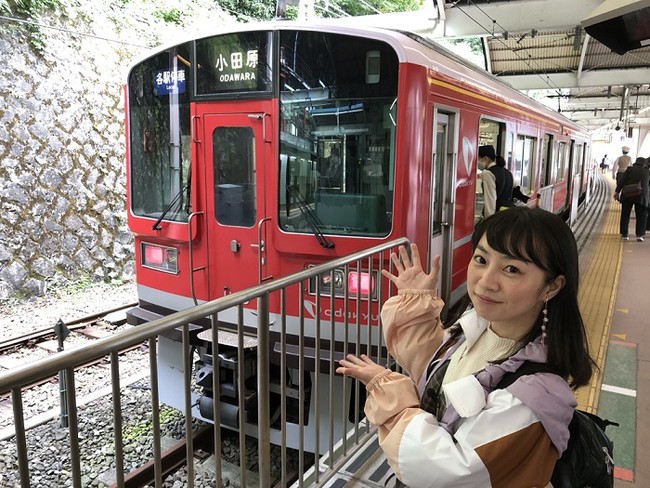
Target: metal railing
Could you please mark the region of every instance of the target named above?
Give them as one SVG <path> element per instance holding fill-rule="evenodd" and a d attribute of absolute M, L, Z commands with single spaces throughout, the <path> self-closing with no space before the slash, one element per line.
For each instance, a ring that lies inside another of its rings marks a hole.
<path fill-rule="evenodd" d="M 271 487 L 270 442 L 269 368 L 260 366 L 269 365 L 272 348 L 269 341 L 270 317 L 280 320 L 281 425 L 286 425 L 287 316 L 286 311 L 287 290 L 298 286 L 298 316 L 299 330 L 304 334 L 306 320 L 304 316 L 306 289 L 311 279 L 316 285 L 314 296 L 316 311 L 310 325 L 315 323 L 314 350 L 305 347 L 305 341 L 301 337 L 297 346 L 299 370 L 304 372 L 306 356 L 312 356 L 316 382 L 313 386 L 317 392 L 324 385 L 319 385 L 321 364 L 327 364 L 329 369 L 323 372 L 333 378 L 337 359 L 351 350 L 365 353 L 388 366 L 390 359 L 384 355 L 383 338 L 379 318 L 371 313 L 373 306 L 377 310 L 392 292 L 379 272 L 382 267 L 393 270 L 389 255 L 397 246 L 409 243 L 406 239 L 398 239 L 346 257 L 337 259 L 173 314 L 96 341 L 88 346 L 61 352 L 0 374 L 0 394 L 11 391 L 15 429 L 15 439 L 21 488 L 30 487 L 30 464 L 22 397 L 23 388 L 63 371 L 67 388 L 68 436 L 72 483 L 75 488 L 81 488 L 82 473 L 79 442 L 77 396 L 75 390 L 75 368 L 100 358 L 110 358 L 111 369 L 116 487 L 125 487 L 120 369 L 120 351 L 142 343 L 148 343 L 153 433 L 153 460 L 156 488 L 162 487 L 161 463 L 160 412 L 157 349 L 159 336 L 180 329 L 182 333 L 184 376 L 186 451 L 188 460 L 192 460 L 192 407 L 192 375 L 193 347 L 190 343 L 190 324 L 196 324 L 207 319 L 211 325 L 212 353 L 214 358 L 218 358 L 220 323 L 218 314 L 234 307 L 238 312 L 239 321 L 236 332 L 239 358 L 243 359 L 245 338 L 249 338 L 250 330 L 244 332 L 243 315 L 245 304 L 253 300 L 257 302 L 256 352 L 258 368 L 257 381 L 257 422 L 259 486 Z M 326 425 L 321 425 L 320 415 L 316 415 L 316 446 L 321 445 L 318 436 L 322 433 L 329 436 L 328 466 L 318 466 L 304 486 L 318 486 L 326 481 L 343 459 L 367 439 L 370 429 L 362 421 L 363 412 L 354 408 L 355 425 L 347 439 L 335 438 L 333 433 L 334 415 L 347 415 L 349 405 L 335 406 L 336 402 L 346 398 L 345 392 L 334 391 L 334 380 L 329 380 Z M 372 276 L 376 271 L 375 294 L 351 296 L 347 288 L 341 296 L 328 295 L 322 292 L 320 283 L 329 282 L 333 292 L 336 269 L 348 275 L 348 270 L 362 270 Z M 341 321 L 337 323 L 334 312 L 327 321 L 321 320 L 321 307 L 326 303 L 334 311 L 336 301 L 343 300 L 343 317 L 348 317 L 348 311 L 367 307 L 368 312 L 363 323 L 361 313 L 356 313 L 354 321 L 344 321 L 343 349 L 335 353 L 333 345 L 339 341 Z M 243 412 L 240 408 L 240 465 L 242 486 L 246 486 L 245 434 Z M 282 433 L 282 487 L 288 484 L 286 469 L 286 434 Z M 302 478 L 305 474 L 303 438 L 299 446 L 299 485 L 303 486 Z M 187 487 L 194 487 L 194 462 L 187 462 Z M 342 383 L 345 390 L 355 390 L 359 399 L 359 383 L 345 378 Z M 275 293 L 279 294 L 280 311 L 270 312 L 269 299 Z M 217 481 L 221 479 L 221 453 L 216 449 L 215 456 Z M 219 402 L 214 400 L 214 423 L 219 426 L 221 416 Z M 213 374 L 213 392 L 220 392 L 219 375 Z M 214 429 L 214 446 L 221 446 L 220 429 Z M 302 400 L 306 394 L 301 383 L 299 395 Z M 321 336 L 321 328 L 329 334 L 329 338 Z M 244 368 L 241 360 L 237 368 Z"/>

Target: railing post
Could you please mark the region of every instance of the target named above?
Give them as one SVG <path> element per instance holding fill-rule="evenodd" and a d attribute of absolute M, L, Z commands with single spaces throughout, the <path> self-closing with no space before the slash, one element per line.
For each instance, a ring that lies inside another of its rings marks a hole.
<path fill-rule="evenodd" d="M 12 388 L 12 399 L 14 418 L 14 422 L 16 437 L 17 454 L 20 477 L 21 488 L 30 488 L 28 457 L 26 439 L 25 435 L 24 416 L 22 400 L 22 391 L 20 387 Z"/>
<path fill-rule="evenodd" d="M 67 393 L 66 379 L 64 370 L 60 370 L 58 373 L 58 377 L 60 397 L 60 427 L 68 427 Z M 54 328 L 58 343 L 57 352 L 62 352 L 64 349 L 64 340 L 69 335 L 70 331 L 62 320 L 59 319 Z"/>
<path fill-rule="evenodd" d="M 258 369 L 258 453 L 259 479 L 260 487 L 265 488 L 271 488 L 270 471 L 270 423 L 269 386 L 270 377 L 268 368 L 269 362 L 269 301 L 268 294 L 264 294 L 257 298 L 257 311 L 258 315 L 257 326 L 258 339 L 257 354 L 258 365 L 262 365 Z"/>

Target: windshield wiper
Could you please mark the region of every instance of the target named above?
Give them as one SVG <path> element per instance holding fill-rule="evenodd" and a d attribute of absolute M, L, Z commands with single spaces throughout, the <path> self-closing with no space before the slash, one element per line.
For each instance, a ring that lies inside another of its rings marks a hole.
<path fill-rule="evenodd" d="M 310 207 L 306 205 L 305 201 L 297 187 L 293 185 L 288 185 L 287 188 L 290 196 L 294 197 L 300 211 L 306 219 L 308 224 L 319 243 L 322 247 L 330 249 L 335 247 L 335 244 L 327 239 L 321 230 L 322 223 Z"/>
<path fill-rule="evenodd" d="M 177 205 L 179 205 L 183 195 L 189 188 L 190 184 L 190 179 L 189 177 L 186 185 L 182 187 L 165 209 L 153 225 L 151 230 L 161 230 L 160 224 L 166 215 Z M 189 200 L 189 191 L 188 193 L 188 202 Z"/>

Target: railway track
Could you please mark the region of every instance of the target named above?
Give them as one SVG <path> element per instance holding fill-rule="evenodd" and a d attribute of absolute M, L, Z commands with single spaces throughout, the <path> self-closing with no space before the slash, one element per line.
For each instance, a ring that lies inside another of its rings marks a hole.
<path fill-rule="evenodd" d="M 51 327 L 38 330 L 25 334 L 0 341 L 0 353 L 32 343 L 36 343 L 56 335 L 55 327 Z M 111 314 L 113 314 L 137 305 L 138 303 L 134 302 L 89 315 L 63 323 L 69 330 L 74 331 L 82 330 L 97 324 L 103 318 Z"/>

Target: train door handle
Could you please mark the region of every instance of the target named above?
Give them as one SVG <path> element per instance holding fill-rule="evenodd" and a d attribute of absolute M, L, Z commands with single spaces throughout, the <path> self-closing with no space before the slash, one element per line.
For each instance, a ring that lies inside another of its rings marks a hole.
<path fill-rule="evenodd" d="M 251 248 L 258 249 L 263 252 L 264 250 L 264 241 L 260 239 L 260 243 L 251 243 L 250 246 Z"/>

